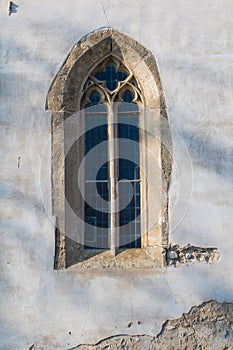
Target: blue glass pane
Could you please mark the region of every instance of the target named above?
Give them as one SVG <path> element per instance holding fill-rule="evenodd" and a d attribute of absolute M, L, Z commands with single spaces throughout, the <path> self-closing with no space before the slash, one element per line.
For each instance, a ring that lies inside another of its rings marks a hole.
<path fill-rule="evenodd" d="M 140 206 L 141 205 L 137 206 L 136 199 L 136 194 L 135 196 L 136 188 L 135 190 L 136 185 L 139 185 L 139 183 L 135 183 L 131 182 L 131 186 L 133 187 L 133 191 L 134 193 L 133 197 L 132 197 L 132 193 L 129 193 L 129 194 L 132 198 L 126 207 L 120 211 L 120 226 L 123 226 L 135 220 L 140 214 Z M 126 194 L 121 193 L 125 198 L 126 200 Z"/>
<path fill-rule="evenodd" d="M 137 126 L 128 124 L 119 123 L 118 126 L 118 138 L 129 139 L 133 140 L 137 142 L 139 142 L 139 129 Z M 120 139 L 119 141 L 120 145 L 122 144 L 123 146 L 123 143 Z"/>
<path fill-rule="evenodd" d="M 88 205 L 88 203 L 85 203 L 85 222 L 86 222 L 91 225 L 94 226 L 102 228 L 106 228 L 108 227 L 109 217 L 108 213 L 97 210 Z M 92 218 L 91 222 L 90 223 L 90 218 Z M 93 218 L 96 218 L 96 220 L 93 220 Z M 88 196 L 86 194 L 87 198 L 88 200 Z"/>
<path fill-rule="evenodd" d="M 114 65 L 110 64 L 107 66 L 106 77 L 106 85 L 109 90 L 111 90 L 111 91 L 116 89 L 118 81 L 117 77 L 116 68 Z"/>
<path fill-rule="evenodd" d="M 125 72 L 122 71 L 118 72 L 118 79 L 119 81 L 123 81 L 127 78 L 128 74 Z"/>
<path fill-rule="evenodd" d="M 103 81 L 105 81 L 105 77 L 106 73 L 104 72 L 97 72 L 95 76 L 98 80 Z"/>
<path fill-rule="evenodd" d="M 108 178 L 108 162 L 106 162 L 106 163 L 102 165 L 97 174 L 96 179 L 97 180 L 107 180 Z"/>
<path fill-rule="evenodd" d="M 134 94 L 129 90 L 126 90 L 124 94 L 123 93 L 122 98 L 124 102 L 128 102 L 128 103 L 132 102 L 134 98 Z"/>
<path fill-rule="evenodd" d="M 108 182 L 97 182 L 96 185 L 98 194 L 102 197 L 100 198 L 102 198 L 107 201 L 109 200 L 109 195 Z"/>
<path fill-rule="evenodd" d="M 107 129 L 108 131 L 108 127 L 107 124 L 104 124 L 97 127 L 95 127 L 89 130 L 85 133 L 85 154 L 88 152 L 97 145 L 104 141 L 107 141 L 108 136 Z"/>
<path fill-rule="evenodd" d="M 100 103 L 101 99 L 101 97 L 98 91 L 94 90 L 94 92 L 93 90 L 89 96 L 89 100 L 90 99 L 92 105 L 96 105 Z"/>
<path fill-rule="evenodd" d="M 93 127 L 85 132 L 85 156 L 89 151 L 93 152 L 89 156 L 85 158 L 85 178 L 88 180 L 95 180 L 99 170 L 100 171 L 99 175 L 100 179 L 107 179 L 107 166 L 106 164 L 108 160 L 108 153 L 107 144 L 108 134 L 108 127 L 106 123 L 106 118 L 97 117 L 102 120 L 103 124 L 98 126 L 94 127 L 94 121 L 98 118 L 92 117 L 87 117 L 87 115 L 85 119 L 87 128 L 93 125 Z M 100 170 L 98 164 L 104 164 L 103 168 Z M 95 147 L 100 144 L 100 147 Z"/>
<path fill-rule="evenodd" d="M 85 185 L 85 200 L 86 198 L 85 207 L 85 221 L 88 225 L 85 226 L 84 246 L 89 249 L 96 248 L 94 249 L 108 248 L 108 230 L 102 230 L 108 228 L 109 224 L 109 215 L 107 211 L 108 207 L 108 182 L 96 183 L 98 194 L 105 200 L 99 201 L 93 189 L 93 184 L 87 183 Z M 91 200 L 94 201 L 95 209 L 87 202 Z"/>
<path fill-rule="evenodd" d="M 98 104 L 94 105 L 90 104 L 85 106 L 86 112 L 86 113 L 93 114 L 93 117 L 97 112 L 97 114 L 100 113 L 106 112 L 106 105 L 104 104 Z M 99 116 L 98 117 L 99 119 Z"/>
<path fill-rule="evenodd" d="M 85 137 L 85 156 L 89 151 L 93 152 L 89 156 L 85 157 L 85 205 L 84 209 L 85 213 L 85 222 L 90 225 L 85 225 L 84 244 L 85 248 L 92 249 L 97 249 L 108 248 L 108 232 L 106 229 L 109 224 L 108 204 L 109 194 L 108 177 L 108 154 L 107 143 L 103 142 L 108 140 L 108 136 L 107 113 L 97 114 L 104 111 L 106 112 L 106 107 L 103 105 L 96 105 L 86 110 L 85 116 L 85 126 L 86 130 Z M 92 101 L 98 103 L 98 94 L 92 94 L 94 100 Z M 96 146 L 102 143 L 100 151 Z M 98 164 L 104 164 L 99 168 Z M 100 201 L 99 195 L 102 199 Z"/>
<path fill-rule="evenodd" d="M 120 104 L 118 108 L 118 111 L 119 113 L 124 112 L 137 112 L 138 110 L 138 105 L 135 103 L 131 103 L 128 101 L 123 100 L 125 103 Z"/>
<path fill-rule="evenodd" d="M 95 75 L 96 78 L 101 81 L 105 81 L 106 83 L 106 87 L 111 91 L 115 90 L 117 87 L 119 81 L 123 81 L 127 78 L 128 74 L 127 73 L 122 71 L 119 72 L 118 73 L 116 64 L 112 62 L 109 62 L 106 67 L 106 71 L 98 72 Z"/>
<path fill-rule="evenodd" d="M 120 224 L 120 248 L 137 248 L 141 247 L 141 240 L 140 211 L 140 204 L 139 200 L 140 196 L 140 182 L 131 182 L 130 187 L 131 185 L 131 190 L 127 192 L 126 188 L 120 182 L 119 192 L 120 190 L 120 203 L 123 199 L 124 203 L 128 203 L 125 208 L 121 210 L 119 214 Z"/>
<path fill-rule="evenodd" d="M 124 159 L 120 158 L 119 161 L 119 180 L 123 179 L 128 180 L 135 180 L 140 179 L 140 169 L 138 165 L 131 161 L 127 159 Z"/>

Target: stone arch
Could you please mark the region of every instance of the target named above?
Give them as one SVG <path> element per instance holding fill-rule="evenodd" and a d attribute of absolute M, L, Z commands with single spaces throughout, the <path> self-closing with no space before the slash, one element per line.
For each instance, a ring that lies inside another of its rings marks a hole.
<path fill-rule="evenodd" d="M 166 265 L 165 250 L 168 244 L 169 219 L 168 214 L 168 193 L 172 164 L 171 152 L 163 145 L 162 138 L 166 139 L 166 145 L 171 145 L 171 141 L 168 123 L 163 123 L 162 120 L 168 121 L 164 96 L 156 62 L 152 53 L 132 38 L 113 29 L 103 29 L 94 32 L 79 41 L 72 49 L 51 85 L 46 102 L 46 109 L 52 111 L 52 185 L 53 213 L 56 218 L 56 235 L 54 268 L 59 269 L 79 261 L 82 253 L 82 245 L 79 240 L 72 239 L 74 231 L 78 230 L 74 221 L 67 212 L 66 197 L 71 201 L 75 212 L 82 216 L 82 210 L 78 200 L 79 194 L 75 188 L 75 179 L 73 174 L 78 170 L 78 165 L 73 162 L 74 156 L 79 155 L 80 143 L 75 143 L 72 147 L 72 152 L 66 155 L 66 139 L 67 131 L 63 123 L 72 115 L 80 111 L 80 102 L 83 86 L 89 74 L 103 59 L 109 55 L 115 56 L 132 71 L 142 88 L 142 92 L 145 108 L 152 112 L 156 112 L 159 120 L 156 121 L 156 128 L 159 124 L 159 138 L 152 147 L 158 159 L 161 176 L 165 179 L 158 185 L 160 189 L 161 209 L 160 219 L 153 229 L 153 234 L 147 234 L 143 248 L 158 261 L 158 266 Z M 152 215 L 152 207 L 148 206 L 148 216 Z M 148 172 L 155 171 L 148 168 Z"/>

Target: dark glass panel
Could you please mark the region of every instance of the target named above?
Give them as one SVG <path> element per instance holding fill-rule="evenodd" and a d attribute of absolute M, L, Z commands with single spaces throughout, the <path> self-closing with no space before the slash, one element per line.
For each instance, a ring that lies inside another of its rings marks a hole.
<path fill-rule="evenodd" d="M 137 126 L 129 124 L 123 123 L 119 123 L 118 126 L 118 137 L 124 139 L 129 139 L 134 141 L 139 142 L 139 129 Z M 120 141 L 121 145 L 123 141 L 121 139 Z M 127 123 L 127 120 L 126 121 Z"/>
<path fill-rule="evenodd" d="M 118 79 L 119 81 L 123 81 L 127 78 L 128 74 L 126 72 L 122 71 L 121 71 L 119 72 L 118 73 Z"/>
<path fill-rule="evenodd" d="M 130 90 L 126 90 L 122 96 L 123 101 L 129 103 L 131 103 L 133 101 L 134 97 L 134 95 Z"/>
<path fill-rule="evenodd" d="M 121 210 L 119 215 L 120 223 L 120 248 L 137 248 L 141 247 L 141 239 L 140 234 L 141 236 L 140 215 L 140 204 L 139 199 L 140 193 L 137 192 L 140 190 L 140 184 L 137 182 L 131 182 L 131 186 L 133 187 L 133 192 L 132 189 L 127 192 L 125 189 L 125 186 L 121 186 L 121 182 L 119 187 L 120 197 L 120 203 L 125 202 L 123 203 L 128 203 L 125 208 Z"/>
<path fill-rule="evenodd" d="M 126 204 L 119 214 L 120 248 L 141 248 L 141 234 L 140 215 L 141 211 L 140 200 L 140 158 L 139 141 L 140 141 L 138 108 L 137 104 L 130 103 L 133 98 L 133 94 L 128 89 L 122 97 L 124 99 L 125 103 L 120 104 L 118 110 L 118 124 L 119 152 L 119 192 L 120 206 L 121 208 L 125 202 Z M 126 188 L 125 180 L 129 180 L 129 183 Z M 130 142 L 130 140 L 134 141 L 136 142 Z"/>
<path fill-rule="evenodd" d="M 119 158 L 119 180 L 135 180 L 140 179 L 140 170 L 138 164 L 136 164 L 133 162 L 127 159 Z"/>
<path fill-rule="evenodd" d="M 124 102 L 125 103 L 121 103 L 118 108 L 118 112 L 121 113 L 133 112 L 137 112 L 139 111 L 138 106 L 136 103 Z"/>
<path fill-rule="evenodd" d="M 109 166 L 108 162 L 107 162 L 103 164 L 98 171 L 96 178 L 96 180 L 107 180 L 108 178 L 108 164 Z"/>
<path fill-rule="evenodd" d="M 101 99 L 100 93 L 98 91 L 94 90 L 90 93 L 89 98 L 89 99 L 92 105 L 96 105 L 100 103 Z"/>
<path fill-rule="evenodd" d="M 85 225 L 85 231 L 84 242 L 85 248 L 92 249 L 101 249 L 108 248 L 108 230 L 105 230 L 109 227 L 108 198 L 108 193 L 109 191 L 107 182 L 99 182 L 94 184 L 86 183 L 85 186 L 85 200 L 86 198 L 85 207 L 85 222 L 90 225 Z M 99 202 L 95 192 L 93 194 L 93 185 L 97 187 L 97 191 L 101 198 Z M 90 202 L 95 204 L 95 209 L 89 204 Z"/>
<path fill-rule="evenodd" d="M 107 201 L 109 200 L 109 195 L 108 182 L 97 182 L 96 185 L 98 194 L 102 197 L 101 198 Z"/>
<path fill-rule="evenodd" d="M 86 117 L 86 127 L 88 130 L 85 134 L 85 154 L 88 152 L 97 145 L 103 142 L 103 141 L 107 141 L 108 137 L 108 128 L 107 124 L 100 125 L 95 127 L 91 128 L 92 122 L 92 118 L 94 117 Z"/>
<path fill-rule="evenodd" d="M 106 67 L 106 71 L 101 71 L 96 73 L 95 76 L 98 80 L 107 82 L 106 83 L 106 87 L 111 91 L 115 90 L 117 88 L 118 82 L 123 81 L 127 78 L 128 74 L 126 72 L 122 71 L 119 72 L 118 73 L 116 64 L 113 62 L 109 62 Z"/>
<path fill-rule="evenodd" d="M 108 182 L 100 180 L 108 180 L 108 149 L 107 145 L 108 135 L 107 114 L 99 115 L 100 107 L 104 107 L 101 111 L 106 111 L 106 107 L 102 105 L 98 105 L 98 110 L 93 112 L 93 106 L 85 112 L 85 128 L 86 126 L 85 140 L 85 205 L 84 209 L 85 213 L 85 221 L 88 225 L 85 226 L 84 244 L 85 248 L 92 249 L 101 249 L 108 248 L 108 233 L 109 219 L 108 209 L 109 203 L 109 189 Z M 93 95 L 93 103 L 98 102 L 98 96 Z M 91 108 L 93 113 L 88 113 Z M 103 164 L 100 169 L 98 164 Z"/>

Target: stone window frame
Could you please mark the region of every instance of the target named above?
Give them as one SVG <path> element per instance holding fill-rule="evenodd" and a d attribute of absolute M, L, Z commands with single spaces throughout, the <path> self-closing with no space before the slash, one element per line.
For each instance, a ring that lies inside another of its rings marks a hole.
<path fill-rule="evenodd" d="M 77 227 L 70 227 L 71 220 L 67 209 L 66 198 L 70 198 L 80 216 L 83 215 L 81 206 L 77 201 L 78 194 L 74 189 L 74 179 L 69 169 L 72 168 L 72 174 L 78 169 L 78 164 L 72 164 L 72 154 L 70 158 L 66 156 L 66 137 L 65 122 L 71 116 L 79 111 L 83 85 L 93 68 L 106 57 L 111 54 L 128 67 L 140 84 L 145 108 L 157 114 L 161 128 L 159 138 L 152 146 L 153 151 L 158 160 L 159 177 L 157 187 L 161 203 L 160 217 L 151 231 L 143 233 L 143 249 L 155 260 L 157 266 L 166 266 L 166 251 L 169 241 L 169 228 L 168 195 L 172 166 L 172 155 L 162 141 L 163 137 L 171 146 L 171 140 L 169 127 L 164 130 L 162 120 L 168 120 L 164 96 L 156 62 L 152 53 L 132 38 L 113 29 L 103 29 L 94 32 L 81 39 L 72 49 L 51 85 L 47 96 L 46 107 L 52 114 L 51 130 L 52 139 L 52 212 L 56 219 L 54 268 L 58 269 L 67 267 L 82 260 L 82 244 L 78 243 L 76 239 L 72 239 L 71 230 L 79 234 Z M 148 188 L 143 195 L 148 202 L 148 217 L 153 216 L 153 198 L 148 199 Z M 73 151 L 78 155 L 80 145 L 76 144 Z M 149 177 L 153 176 L 154 168 L 148 168 Z M 77 240 L 81 242 L 81 238 Z"/>

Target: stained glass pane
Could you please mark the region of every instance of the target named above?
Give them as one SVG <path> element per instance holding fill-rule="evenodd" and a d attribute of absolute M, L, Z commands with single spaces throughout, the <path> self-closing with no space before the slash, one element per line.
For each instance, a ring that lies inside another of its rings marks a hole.
<path fill-rule="evenodd" d="M 124 81 L 127 77 L 128 76 L 127 72 L 123 71 L 117 71 L 117 65 L 113 62 L 109 62 L 106 67 L 105 70 L 106 71 L 100 71 L 95 74 L 96 79 L 100 80 L 102 82 L 106 81 L 106 87 L 109 89 L 107 90 L 113 91 L 117 88 L 118 84 L 118 82 Z"/>
<path fill-rule="evenodd" d="M 101 97 L 98 91 L 94 90 L 94 92 L 93 90 L 89 96 L 89 100 L 91 101 L 92 105 L 96 105 L 100 103 L 101 99 Z"/>
<path fill-rule="evenodd" d="M 119 159 L 119 195 L 120 207 L 123 207 L 119 214 L 120 227 L 119 232 L 119 240 L 121 248 L 141 248 L 141 232 L 140 215 L 141 211 L 140 202 L 140 158 L 139 143 L 140 139 L 139 124 L 138 105 L 131 103 L 121 103 L 118 108 L 118 125 Z M 130 90 L 126 90 L 123 96 L 126 102 L 131 102 L 133 95 Z"/>
<path fill-rule="evenodd" d="M 103 164 L 98 171 L 96 178 L 96 180 L 107 180 L 108 178 L 108 173 L 109 163 L 107 162 Z"/>
<path fill-rule="evenodd" d="M 99 116 L 100 115 L 104 113 L 102 112 L 106 112 L 107 108 L 106 107 L 105 101 L 102 101 L 102 97 L 98 91 L 97 90 L 92 90 L 88 96 L 88 91 L 87 91 L 85 108 L 86 110 L 86 114 L 94 114 Z M 90 102 L 89 104 L 87 100 L 87 98 Z"/>
<path fill-rule="evenodd" d="M 108 228 L 109 222 L 108 206 L 109 204 L 108 163 L 108 149 L 107 145 L 108 131 L 106 107 L 103 105 L 98 105 L 98 107 L 103 107 L 102 116 L 98 115 L 99 111 L 90 113 L 89 110 L 94 108 L 86 109 L 85 120 L 85 125 L 86 129 L 85 138 L 85 206 L 85 224 L 84 246 L 89 249 L 101 249 L 108 248 L 108 231 L 105 229 Z M 98 94 L 97 96 L 94 90 L 92 96 L 93 103 L 98 101 Z M 99 168 L 99 164 L 104 164 Z"/>
<path fill-rule="evenodd" d="M 119 193 L 120 203 L 128 203 L 125 208 L 121 210 L 119 214 L 120 224 L 120 248 L 141 248 L 141 235 L 140 214 L 141 210 L 140 209 L 140 182 L 130 182 L 127 187 L 121 182 L 119 182 Z"/>
<path fill-rule="evenodd" d="M 126 90 L 122 96 L 122 98 L 124 102 L 128 102 L 129 103 L 133 101 L 134 97 L 134 95 L 130 90 Z"/>
<path fill-rule="evenodd" d="M 118 79 L 119 81 L 123 81 L 127 78 L 128 74 L 126 72 L 122 71 L 121 71 L 119 72 L 118 73 Z"/>
<path fill-rule="evenodd" d="M 121 104 L 120 104 L 118 108 L 118 112 L 123 112 L 121 113 L 128 112 L 134 112 L 138 111 L 138 107 L 136 103 L 125 102 Z"/>

